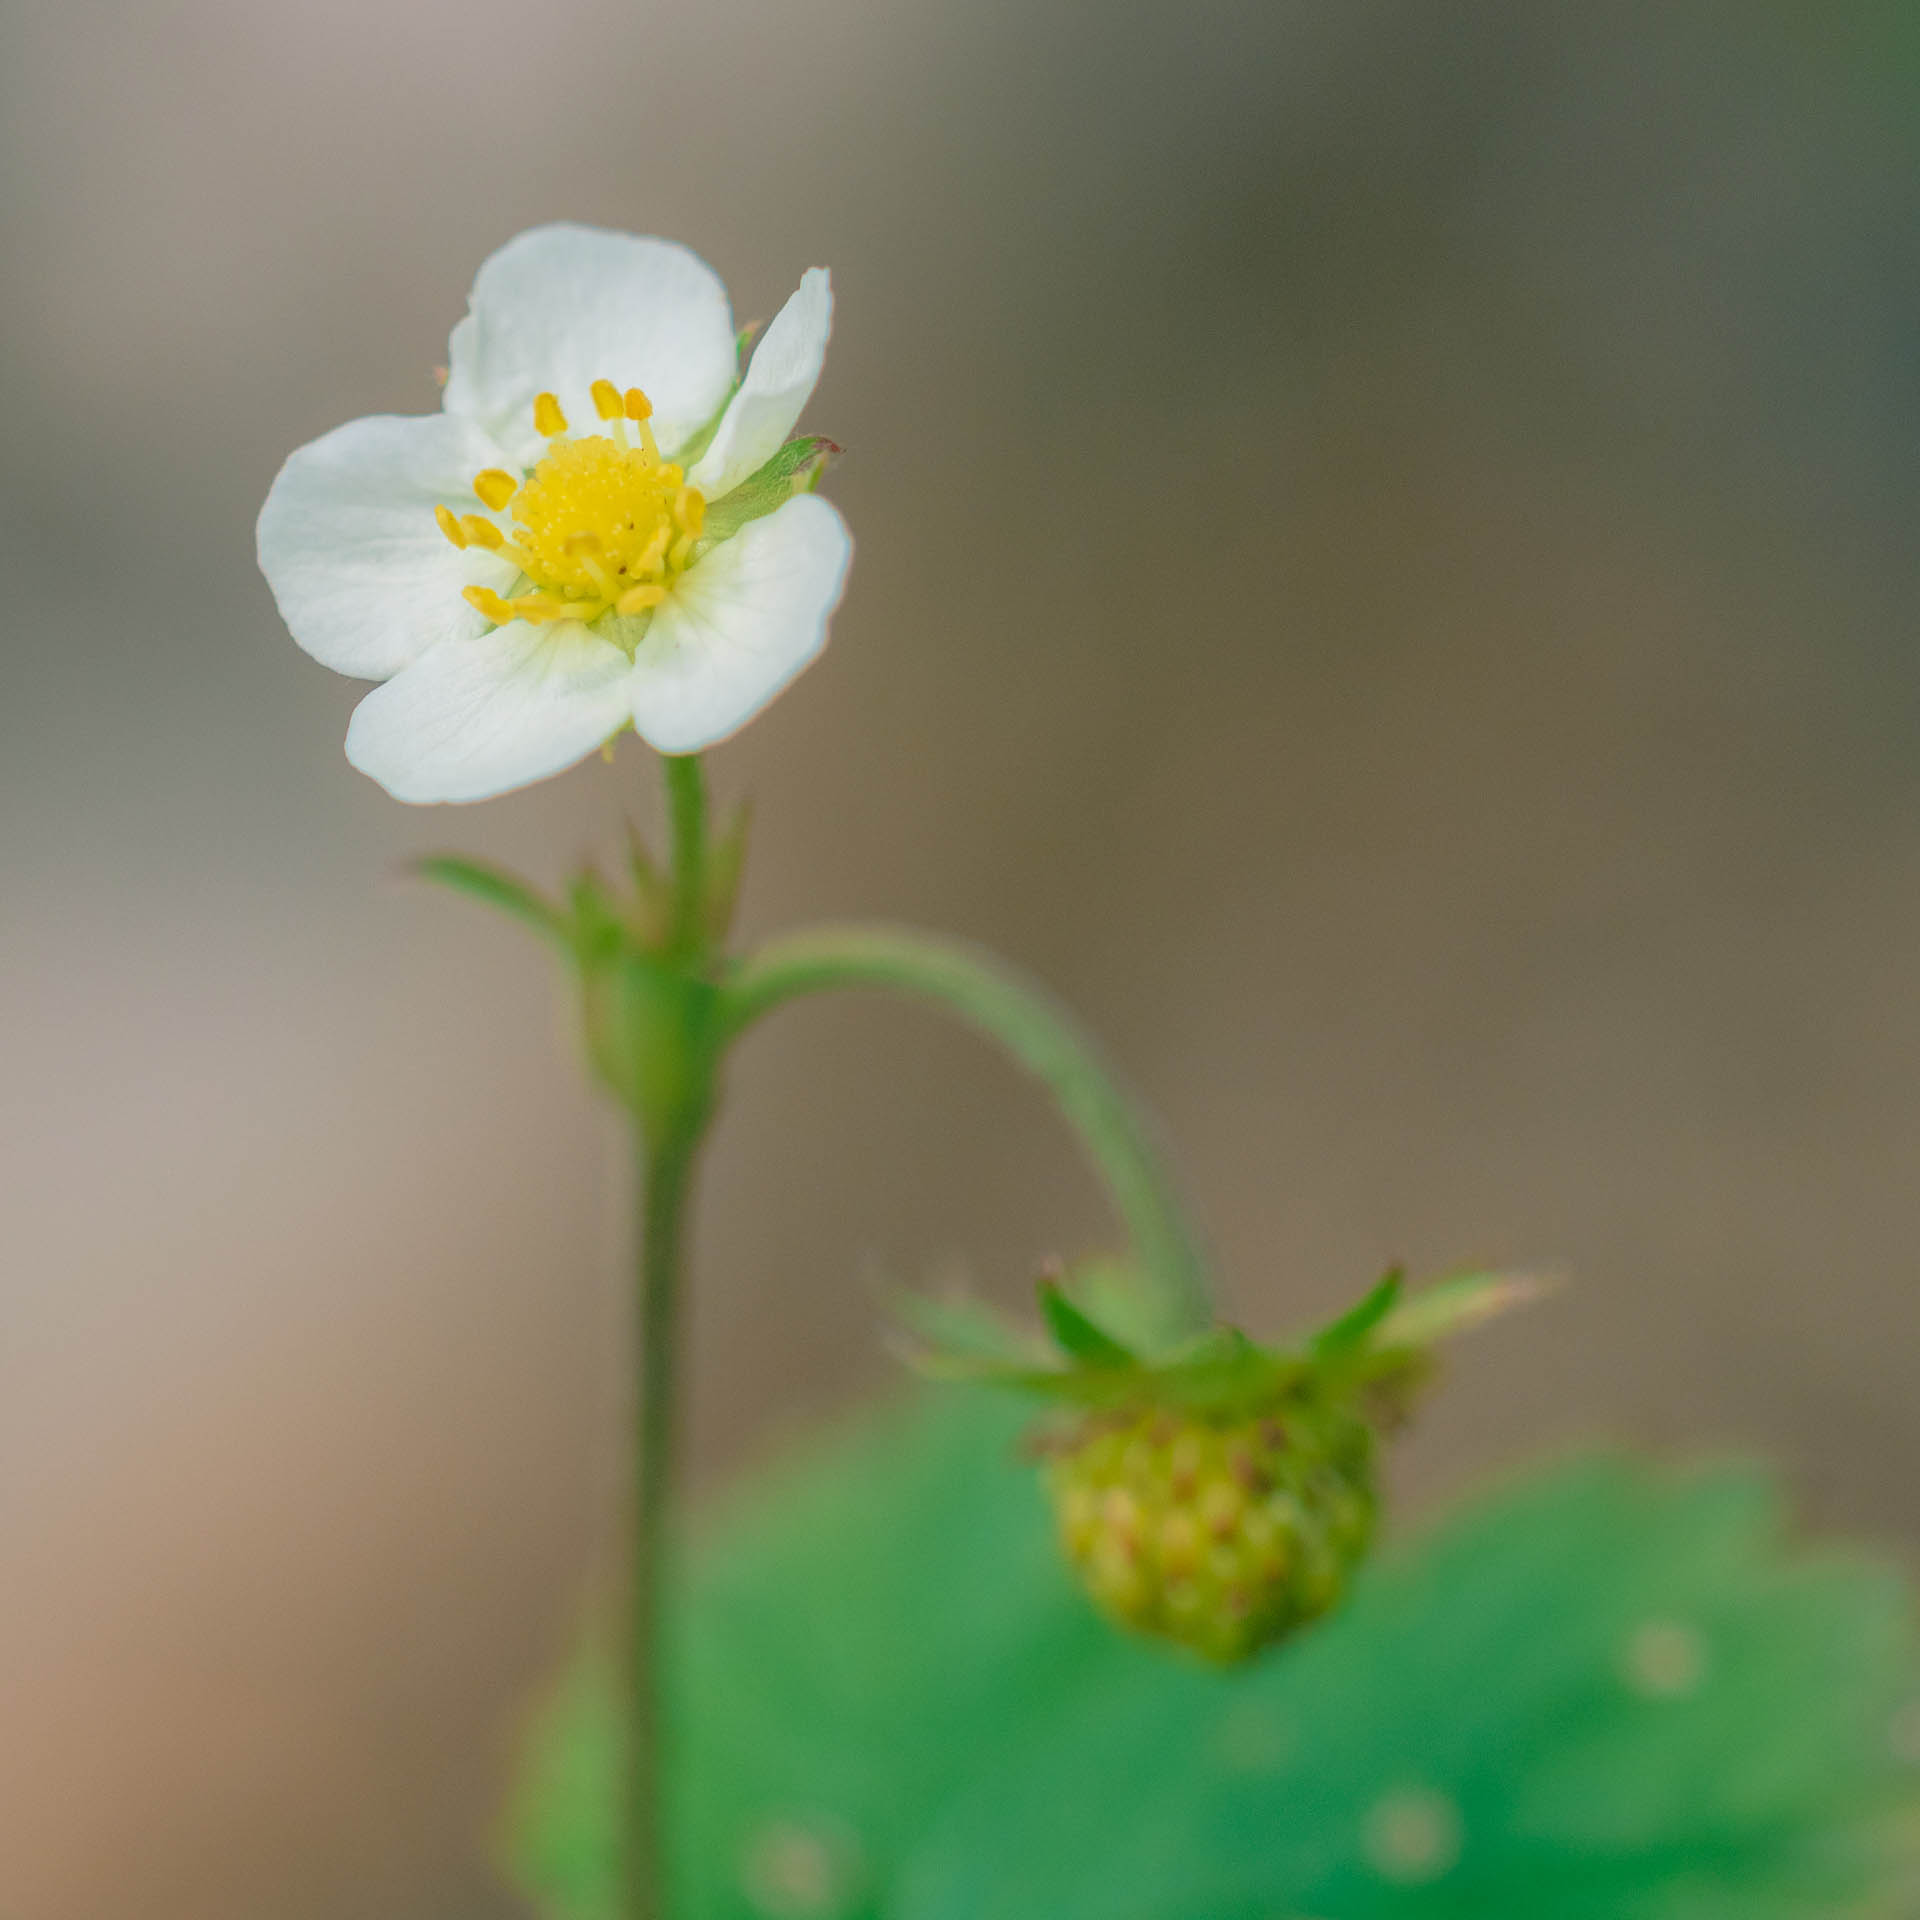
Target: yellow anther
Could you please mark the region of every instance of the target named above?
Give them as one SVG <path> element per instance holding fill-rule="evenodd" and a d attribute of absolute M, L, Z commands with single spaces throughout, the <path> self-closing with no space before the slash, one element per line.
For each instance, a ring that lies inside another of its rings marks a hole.
<path fill-rule="evenodd" d="M 511 522 L 439 509 L 435 519 L 456 546 L 483 549 L 521 574 L 521 591 L 509 600 L 487 587 L 466 590 L 467 601 L 494 623 L 576 621 L 591 623 L 611 613 L 643 614 L 666 599 L 674 576 L 688 565 L 705 523 L 706 499 L 687 483 L 683 466 L 662 460 L 650 426 L 651 404 L 638 388 L 623 394 L 608 381 L 595 381 L 589 391 L 603 428 L 573 437 L 556 394 L 543 392 L 535 402 L 535 424 L 552 444 L 524 479 L 505 469 L 489 469 L 474 477 L 474 494 L 493 514 L 511 514 Z"/>
<path fill-rule="evenodd" d="M 570 619 L 590 620 L 606 610 L 604 602 L 570 600 L 559 594 L 535 593 L 516 597 L 510 604 L 518 616 L 535 625 Z"/>
<path fill-rule="evenodd" d="M 519 482 L 512 474 L 500 469 L 487 469 L 475 477 L 474 492 L 484 505 L 495 511 L 503 509 L 518 490 Z"/>
<path fill-rule="evenodd" d="M 469 586 L 463 590 L 463 597 L 477 610 L 489 619 L 502 624 L 509 622 L 515 617 L 512 607 L 494 590 L 476 586 Z"/>

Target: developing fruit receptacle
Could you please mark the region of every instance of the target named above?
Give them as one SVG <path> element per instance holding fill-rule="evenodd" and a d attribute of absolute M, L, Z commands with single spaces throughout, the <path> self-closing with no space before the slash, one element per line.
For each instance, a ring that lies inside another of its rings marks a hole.
<path fill-rule="evenodd" d="M 1177 1642 L 1220 1664 L 1242 1661 L 1323 1614 L 1336 1603 L 1371 1537 L 1375 1513 L 1372 1432 L 1359 1417 L 1331 1407 L 1295 1403 L 1252 1415 L 1219 1416 L 1166 1409 L 1088 1413 L 1053 1441 L 1048 1477 L 1064 1549 L 1098 1605 L 1129 1627 Z"/>
<path fill-rule="evenodd" d="M 1340 1599 L 1374 1532 L 1376 1439 L 1402 1422 L 1431 1373 L 1434 1342 L 1540 1295 L 1552 1282 L 1538 1273 L 1465 1272 L 1405 1295 L 1403 1273 L 1395 1268 L 1355 1304 L 1294 1346 L 1265 1346 L 1224 1321 L 1171 1341 L 1141 1336 L 1142 1281 L 1125 1263 L 1095 1260 L 1043 1275 L 1037 1288 L 1046 1332 L 1041 1340 L 977 1302 L 909 1300 L 922 1369 L 943 1377 L 989 1383 L 1051 1399 L 1056 1410 L 1035 1437 L 1065 1552 L 1098 1606 L 1126 1626 L 1179 1644 L 1220 1665 L 1243 1661 L 1328 1612 Z"/>

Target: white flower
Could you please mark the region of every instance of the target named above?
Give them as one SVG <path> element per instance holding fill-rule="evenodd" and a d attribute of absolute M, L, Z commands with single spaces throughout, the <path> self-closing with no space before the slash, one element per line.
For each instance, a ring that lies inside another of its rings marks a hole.
<path fill-rule="evenodd" d="M 631 725 L 662 753 L 696 752 L 739 729 L 819 654 L 845 577 L 851 540 L 837 511 L 791 481 L 806 449 L 777 460 L 818 378 L 832 319 L 828 273 L 813 268 L 766 331 L 737 385 L 737 341 L 723 285 L 695 254 L 666 241 L 556 224 L 522 233 L 483 263 L 451 345 L 441 414 L 355 420 L 292 454 L 275 481 L 258 521 L 258 559 L 295 641 L 326 666 L 381 682 L 355 709 L 346 740 L 347 758 L 403 802 L 478 801 L 559 772 Z"/>

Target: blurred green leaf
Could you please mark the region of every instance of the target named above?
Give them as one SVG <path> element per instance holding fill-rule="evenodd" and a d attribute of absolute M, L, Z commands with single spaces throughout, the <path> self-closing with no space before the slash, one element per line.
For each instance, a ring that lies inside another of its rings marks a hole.
<path fill-rule="evenodd" d="M 1036 1487 L 1011 1457 L 1018 1410 L 952 1389 L 868 1423 L 810 1463 L 785 1467 L 735 1506 L 694 1557 L 679 1618 L 678 1915 L 697 1920 L 1448 1920 L 1819 1920 L 1904 1909 L 1883 1897 L 1908 1863 L 1920 1791 L 1909 1595 L 1900 1579 L 1866 1560 L 1785 1552 L 1768 1482 L 1745 1468 L 1670 1475 L 1612 1457 L 1556 1469 L 1495 1494 L 1370 1570 L 1342 1615 L 1250 1670 L 1222 1677 L 1120 1639 L 1091 1615 L 1057 1562 Z M 548 1711 L 512 1821 L 518 1875 L 556 1920 L 603 1920 L 612 1724 L 603 1678 L 587 1658 Z"/>
<path fill-rule="evenodd" d="M 983 1760 L 1036 1730 L 1080 1695 L 1089 1666 L 1152 1657 L 1116 1642 L 1059 1569 L 1039 1494 L 1015 1450 L 1030 1410 L 997 1397 L 944 1388 L 913 1409 L 873 1415 L 816 1458 L 780 1467 L 730 1506 L 694 1554 L 677 1627 L 681 1691 L 676 1761 L 677 1914 L 760 1920 L 780 1909 L 751 1896 L 782 1836 L 814 1835 L 858 1858 L 847 1884 L 862 1891 L 817 1913 L 873 1914 L 919 1830 L 974 1777 Z M 612 1714 L 602 1662 L 589 1650 L 543 1714 L 509 1832 L 520 1879 L 552 1915 L 587 1920 L 610 1916 Z"/>

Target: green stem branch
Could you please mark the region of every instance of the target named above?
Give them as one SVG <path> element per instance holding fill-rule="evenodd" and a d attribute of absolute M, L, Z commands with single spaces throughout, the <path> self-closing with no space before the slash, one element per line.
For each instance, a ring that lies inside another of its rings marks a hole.
<path fill-rule="evenodd" d="M 1127 1228 L 1161 1338 L 1171 1343 L 1212 1323 L 1206 1262 L 1149 1122 L 1106 1063 L 1095 1042 L 1050 994 L 998 960 L 968 945 L 888 928 L 841 926 L 814 929 L 773 941 L 740 966 L 722 991 L 720 1040 L 723 1047 L 773 1009 L 804 995 L 852 987 L 891 991 L 940 1006 L 991 1037 L 1049 1088 L 1103 1179 Z"/>

